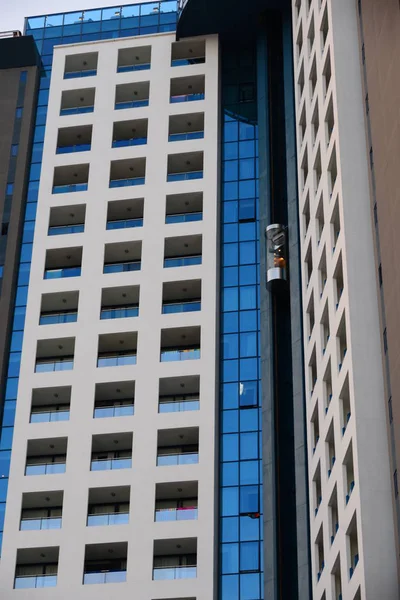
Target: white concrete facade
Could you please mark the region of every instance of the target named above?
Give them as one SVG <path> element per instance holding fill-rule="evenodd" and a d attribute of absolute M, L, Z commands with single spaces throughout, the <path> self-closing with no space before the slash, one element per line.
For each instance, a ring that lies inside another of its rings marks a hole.
<path fill-rule="evenodd" d="M 304 340 L 310 498 L 310 514 L 313 597 L 317 600 L 394 600 L 399 597 L 392 512 L 391 489 L 382 366 L 382 346 L 379 333 L 378 286 L 373 250 L 373 236 L 369 197 L 368 158 L 366 153 L 361 69 L 358 42 L 356 2 L 347 0 L 293 0 L 293 23 L 300 206 L 299 205 L 303 283 Z"/>
<path fill-rule="evenodd" d="M 215 594 L 215 511 L 217 343 L 216 318 L 218 309 L 217 274 L 218 238 L 217 200 L 218 190 L 218 39 L 214 36 L 206 37 L 206 63 L 171 67 L 171 46 L 176 36 L 170 33 L 56 47 L 54 55 L 24 337 L 0 575 L 0 597 L 4 600 L 15 598 L 88 599 L 137 598 L 141 600 L 182 599 L 210 600 Z M 153 581 L 153 540 L 185 540 L 189 538 L 197 543 L 197 578 Z M 127 541 L 127 582 L 90 585 L 82 585 L 86 544 L 113 544 Z M 57 586 L 47 589 L 13 590 L 17 550 L 59 548 Z M 155 522 L 155 489 L 156 483 L 198 481 L 198 520 Z M 129 525 L 87 527 L 88 489 L 130 485 L 130 510 Z M 62 528 L 52 530 L 20 531 L 21 505 L 23 493 L 63 491 Z M 160 430 L 199 428 L 199 464 L 156 467 L 157 435 Z M 133 434 L 132 468 L 113 471 L 90 472 L 92 436 L 98 434 Z M 200 409 L 193 412 L 158 413 L 159 379 L 185 376 L 200 376 Z M 93 419 L 96 383 L 135 381 L 135 410 L 133 416 Z M 67 438 L 66 473 L 25 476 L 28 441 Z M 70 420 L 50 423 L 29 423 L 33 390 L 71 385 Z M 161 329 L 201 327 L 201 358 L 196 360 L 160 362 Z M 101 334 L 129 334 L 137 331 L 137 365 L 97 368 L 98 339 Z M 188 282 L 201 279 L 201 312 L 161 314 L 163 282 Z M 141 286 L 138 317 L 100 320 L 102 289 L 121 286 Z M 56 346 L 63 345 L 62 337 L 74 339 L 74 363 L 72 371 L 34 373 L 38 340 L 57 340 Z M 77 323 L 38 325 L 43 293 L 79 291 Z M 202 265 L 163 268 L 165 238 L 202 235 Z M 105 244 L 141 241 L 141 271 L 103 274 Z M 43 279 L 47 250 L 82 248 L 82 270 L 80 278 Z M 203 219 L 197 222 L 165 224 L 166 195 L 203 193 Z M 144 198 L 143 227 L 106 230 L 107 206 L 116 200 Z M 189 152 L 204 152 L 204 177 L 198 180 L 167 182 L 167 156 Z M 55 207 L 86 205 L 84 233 L 48 236 L 50 210 Z M 110 161 L 145 157 L 146 161 L 145 185 L 109 188 Z M 88 191 L 52 194 L 54 168 L 89 163 Z M 204 113 L 204 139 L 168 142 L 169 115 Z M 113 123 L 135 119 L 148 119 L 147 145 L 111 148 Z M 92 124 L 91 152 L 55 154 L 59 128 Z M 170 104 L 170 78 L 205 75 L 205 100 Z M 116 84 L 150 82 L 149 106 L 114 110 Z M 62 91 L 95 88 L 94 112 L 60 117 Z M 117 73 L 118 50 L 151 46 L 151 69 Z M 63 79 L 66 56 L 94 53 L 98 54 L 97 76 Z"/>

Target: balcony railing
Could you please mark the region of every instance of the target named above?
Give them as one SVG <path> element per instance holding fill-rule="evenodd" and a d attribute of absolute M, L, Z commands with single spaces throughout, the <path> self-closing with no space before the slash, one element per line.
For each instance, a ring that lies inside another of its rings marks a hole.
<path fill-rule="evenodd" d="M 188 312 L 201 311 L 201 301 L 197 300 L 192 301 L 182 302 L 177 302 L 163 303 L 162 309 L 162 313 L 165 314 L 184 313 Z"/>
<path fill-rule="evenodd" d="M 80 144 L 64 146 L 57 146 L 56 153 L 59 154 L 78 152 L 90 151 L 91 149 L 91 145 L 92 144 L 89 143 L 85 144 Z"/>
<path fill-rule="evenodd" d="M 97 571 L 99 572 L 84 573 L 83 584 L 102 584 L 111 583 L 126 582 L 126 571 L 110 571 L 106 572 L 102 571 Z"/>
<path fill-rule="evenodd" d="M 20 526 L 20 530 L 26 531 L 31 530 L 45 530 L 60 529 L 62 526 L 62 517 L 47 517 L 45 518 L 25 518 L 21 519 Z"/>
<path fill-rule="evenodd" d="M 110 188 L 114 188 L 130 186 L 143 185 L 145 184 L 145 178 L 143 177 L 137 177 L 135 178 L 116 179 L 110 181 L 109 186 Z"/>
<path fill-rule="evenodd" d="M 124 469 L 132 467 L 132 457 L 120 457 L 122 458 L 100 459 L 92 459 L 91 464 L 91 470 L 94 471 L 117 470 Z"/>
<path fill-rule="evenodd" d="M 152 64 L 148 63 L 139 63 L 141 64 L 137 64 L 118 66 L 117 69 L 117 73 L 123 73 L 127 72 L 138 71 L 149 70 Z"/>
<path fill-rule="evenodd" d="M 178 213 L 174 214 L 166 215 L 166 221 L 165 219 L 166 224 L 170 224 L 187 222 L 202 221 L 203 212 L 194 212 L 192 213 Z"/>
<path fill-rule="evenodd" d="M 30 420 L 31 424 L 32 423 L 57 422 L 69 420 L 70 414 L 69 406 L 68 408 L 55 410 L 45 410 L 31 413 Z"/>
<path fill-rule="evenodd" d="M 145 107 L 149 105 L 149 99 L 141 99 L 143 100 L 126 101 L 116 102 L 115 105 L 115 110 L 124 109 L 134 108 Z"/>
<path fill-rule="evenodd" d="M 205 96 L 204 92 L 199 92 L 201 93 L 195 93 L 178 95 L 174 95 L 170 97 L 170 103 L 174 103 L 187 102 L 193 101 L 204 100 Z"/>
<path fill-rule="evenodd" d="M 176 173 L 169 173 L 167 176 L 167 180 L 168 182 L 172 182 L 188 180 L 193 180 L 202 179 L 203 177 L 203 172 L 204 171 L 200 170 L 199 171 L 195 171 Z"/>
<path fill-rule="evenodd" d="M 141 261 L 131 261 L 129 262 L 125 262 L 109 263 L 104 265 L 103 272 L 104 274 L 125 272 L 136 271 L 140 270 L 141 266 Z"/>
<path fill-rule="evenodd" d="M 156 508 L 155 515 L 155 521 L 158 522 L 172 521 L 193 520 L 197 520 L 198 516 L 198 511 L 197 507 L 182 507 L 180 508 Z"/>
<path fill-rule="evenodd" d="M 97 365 L 99 367 L 121 366 L 128 365 L 135 365 L 137 359 L 136 352 L 127 352 L 125 353 L 115 353 L 103 354 L 98 356 Z"/>
<path fill-rule="evenodd" d="M 160 358 L 161 362 L 183 361 L 188 360 L 200 359 L 200 348 L 175 349 L 161 349 Z"/>
<path fill-rule="evenodd" d="M 51 324 L 59 324 L 75 322 L 77 321 L 77 310 L 73 311 L 65 311 L 58 313 L 42 313 L 40 316 L 39 325 Z"/>
<path fill-rule="evenodd" d="M 129 512 L 124 513 L 115 513 L 93 514 L 89 514 L 87 520 L 87 526 L 103 526 L 125 524 L 129 524 Z"/>
<path fill-rule="evenodd" d="M 81 267 L 79 266 L 72 267 L 52 268 L 45 269 L 44 275 L 44 279 L 54 279 L 72 277 L 81 276 Z"/>
<path fill-rule="evenodd" d="M 199 139 L 203 139 L 204 137 L 204 131 L 195 131 L 197 132 L 178 133 L 170 134 L 168 140 L 169 142 L 178 141 L 182 141 Z"/>
<path fill-rule="evenodd" d="M 66 467 L 66 462 L 60 462 L 58 463 L 52 463 L 30 464 L 26 464 L 25 475 L 41 475 L 58 474 L 65 473 Z"/>
<path fill-rule="evenodd" d="M 193 255 L 189 256 L 175 257 L 164 258 L 164 268 L 168 268 L 185 266 L 198 265 L 202 264 L 202 255 Z"/>
<path fill-rule="evenodd" d="M 197 566 L 178 566 L 176 567 L 157 567 L 153 569 L 153 580 L 171 580 L 182 579 L 197 578 Z"/>
<path fill-rule="evenodd" d="M 187 452 L 189 453 L 167 454 L 158 454 L 157 459 L 157 466 L 171 466 L 195 464 L 199 463 L 199 456 L 198 452 Z"/>
<path fill-rule="evenodd" d="M 192 399 L 177 401 L 161 401 L 160 399 L 159 406 L 159 413 L 180 412 L 184 412 L 188 411 L 199 410 L 200 406 L 199 405 L 199 399 L 190 398 Z"/>
<path fill-rule="evenodd" d="M 35 372 L 38 373 L 60 371 L 72 370 L 74 363 L 73 357 L 66 357 L 62 359 L 37 359 L 35 367 Z"/>
<path fill-rule="evenodd" d="M 53 194 L 66 193 L 74 192 L 85 191 L 88 189 L 88 184 L 87 182 L 85 183 L 68 184 L 62 185 L 54 185 L 52 191 Z"/>
<path fill-rule="evenodd" d="M 82 106 L 67 108 L 61 108 L 60 112 L 60 116 L 65 116 L 70 115 L 81 114 L 90 113 L 94 111 L 94 105 L 90 105 L 92 106 Z"/>
<path fill-rule="evenodd" d="M 127 228 L 142 227 L 143 225 L 143 218 L 134 218 L 136 219 L 115 220 L 111 220 L 107 222 L 106 230 L 110 230 L 121 229 Z"/>
<path fill-rule="evenodd" d="M 108 319 L 123 318 L 136 317 L 139 313 L 139 309 L 138 305 L 129 305 L 124 307 L 109 307 L 101 309 L 100 319 L 103 320 Z"/>
<path fill-rule="evenodd" d="M 86 69 L 84 70 L 65 72 L 64 75 L 64 79 L 67 79 L 85 77 L 96 76 L 98 70 L 94 69 Z"/>
<path fill-rule="evenodd" d="M 205 57 L 203 56 L 201 57 L 182 58 L 178 59 L 172 59 L 171 64 L 172 67 L 184 66 L 191 65 L 200 64 L 204 64 L 205 62 Z"/>
<path fill-rule="evenodd" d="M 79 233 L 84 231 L 84 224 L 75 224 L 77 225 L 57 226 L 50 226 L 48 230 L 48 234 L 49 236 L 54 235 L 61 235 L 66 234 Z"/>
<path fill-rule="evenodd" d="M 139 137 L 135 138 L 118 140 L 113 140 L 112 144 L 112 148 L 128 147 L 129 146 L 143 145 L 147 144 L 147 137 Z"/>
<path fill-rule="evenodd" d="M 130 416 L 134 415 L 134 403 L 129 404 L 110 406 L 103 406 L 95 407 L 94 412 L 94 418 L 104 418 L 126 416 Z"/>
<path fill-rule="evenodd" d="M 57 585 L 57 575 L 39 575 L 35 576 L 19 576 L 15 577 L 14 586 L 15 589 L 42 588 L 49 587 L 53 587 Z"/>

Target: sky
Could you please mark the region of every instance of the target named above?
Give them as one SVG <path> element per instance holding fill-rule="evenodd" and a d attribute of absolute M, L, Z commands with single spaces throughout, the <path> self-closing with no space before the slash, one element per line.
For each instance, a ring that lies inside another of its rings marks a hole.
<path fill-rule="evenodd" d="M 39 15 L 70 11 L 119 5 L 124 4 L 134 4 L 144 0 L 0 0 L 0 31 L 18 30 L 23 31 L 24 25 L 24 17 L 29 16 Z"/>

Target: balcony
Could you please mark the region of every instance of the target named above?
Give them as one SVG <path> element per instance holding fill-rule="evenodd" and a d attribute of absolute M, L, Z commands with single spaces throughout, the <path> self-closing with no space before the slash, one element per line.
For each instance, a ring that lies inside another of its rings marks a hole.
<path fill-rule="evenodd" d="M 198 516 L 198 484 L 196 480 L 190 482 L 168 483 L 156 483 L 155 522 L 183 521 L 190 520 L 197 520 Z"/>
<path fill-rule="evenodd" d="M 134 415 L 135 381 L 125 381 L 121 382 L 102 383 L 96 384 L 94 411 L 93 418 L 107 418 L 131 416 Z"/>
<path fill-rule="evenodd" d="M 199 461 L 199 430 L 195 427 L 189 428 L 158 430 L 157 466 L 166 466 L 189 465 L 197 464 Z"/>
<path fill-rule="evenodd" d="M 86 205 L 78 205 L 76 206 L 68 206 L 52 207 L 50 210 L 50 216 L 48 234 L 49 236 L 56 235 L 60 235 L 83 232 L 84 228 L 86 209 Z"/>
<path fill-rule="evenodd" d="M 169 116 L 169 142 L 180 141 L 195 140 L 204 138 L 204 113 L 192 113 L 194 114 L 174 115 Z"/>
<path fill-rule="evenodd" d="M 205 41 L 203 40 L 198 41 L 195 39 L 188 41 L 181 41 L 172 43 L 171 66 L 173 67 L 186 66 L 190 65 L 203 64 L 205 63 Z"/>
<path fill-rule="evenodd" d="M 32 391 L 32 399 L 30 421 L 32 423 L 48 423 L 69 420 L 70 410 L 70 405 L 71 389 L 68 385 L 64 387 L 37 388 Z"/>
<path fill-rule="evenodd" d="M 60 111 L 60 116 L 64 116 L 90 113 L 94 111 L 95 92 L 95 88 L 86 88 L 88 89 L 68 90 L 62 92 L 61 106 Z"/>
<path fill-rule="evenodd" d="M 58 371 L 73 370 L 74 358 L 75 338 L 57 338 L 59 339 L 39 340 L 37 344 L 36 360 L 35 365 L 35 373 L 53 372 Z"/>
<path fill-rule="evenodd" d="M 52 193 L 54 194 L 69 193 L 82 191 L 86 191 L 88 188 L 89 168 L 89 164 L 82 164 L 78 165 L 62 166 L 55 168 L 54 175 Z"/>
<path fill-rule="evenodd" d="M 205 75 L 197 75 L 196 76 L 176 78 L 171 79 L 170 94 L 170 103 L 179 103 L 205 100 Z"/>
<path fill-rule="evenodd" d="M 167 580 L 188 579 L 197 577 L 197 539 L 193 538 L 185 538 L 183 539 L 154 540 L 154 546 L 153 575 L 153 580 Z"/>
<path fill-rule="evenodd" d="M 203 196 L 202 192 L 195 192 L 197 193 L 180 194 L 168 195 L 166 201 L 166 218 L 165 220 L 166 224 L 185 223 L 197 221 L 201 221 L 203 217 Z"/>
<path fill-rule="evenodd" d="M 117 110 L 135 108 L 145 107 L 149 105 L 149 91 L 150 85 L 148 81 L 147 82 L 129 83 L 116 86 L 115 109 Z"/>
<path fill-rule="evenodd" d="M 143 226 L 143 215 L 144 199 L 140 197 L 139 199 L 127 200 L 112 201 L 108 203 L 107 220 L 106 230 L 111 230 L 141 227 Z"/>
<path fill-rule="evenodd" d="M 17 550 L 17 557 L 15 570 L 14 589 L 28 589 L 53 587 L 57 585 L 57 580 L 59 547 L 44 547 L 42 548 L 25 548 Z"/>
<path fill-rule="evenodd" d="M 67 437 L 61 438 L 52 438 L 28 440 L 26 466 L 25 471 L 25 475 L 47 475 L 64 473 L 66 469 Z"/>
<path fill-rule="evenodd" d="M 92 133 L 92 125 L 84 125 L 86 126 L 68 127 L 59 129 L 57 142 L 56 153 L 59 154 L 65 154 L 77 152 L 83 152 L 90 151 L 91 147 Z"/>
<path fill-rule="evenodd" d="M 170 362 L 192 360 L 200 359 L 201 354 L 200 349 L 200 327 L 183 327 L 181 328 L 165 329 L 161 331 L 161 343 L 160 362 Z"/>
<path fill-rule="evenodd" d="M 163 293 L 162 314 L 170 314 L 192 312 L 196 312 L 201 310 L 201 280 L 188 280 L 190 281 L 168 282 L 163 284 Z"/>
<path fill-rule="evenodd" d="M 130 486 L 121 486 L 119 487 L 95 488 L 89 489 L 88 513 L 87 520 L 87 526 L 104 526 L 125 524 L 129 523 L 130 493 Z"/>
<path fill-rule="evenodd" d="M 147 144 L 148 126 L 148 119 L 137 119 L 139 120 L 121 121 L 114 123 L 113 132 L 112 148 L 117 148 L 142 145 Z"/>
<path fill-rule="evenodd" d="M 72 247 L 67 248 L 62 248 L 47 250 L 46 257 L 44 275 L 44 279 L 54 279 L 74 277 L 80 276 L 81 272 L 82 254 L 82 247 Z"/>
<path fill-rule="evenodd" d="M 75 78 L 95 76 L 97 74 L 98 54 L 96 51 L 91 53 L 77 54 L 66 56 L 64 74 L 64 79 L 68 79 Z"/>
<path fill-rule="evenodd" d="M 86 545 L 85 550 L 85 555 L 83 581 L 83 585 L 94 584 L 121 583 L 126 581 L 127 569 L 127 542 L 115 542 L 111 543 L 95 544 Z"/>
<path fill-rule="evenodd" d="M 131 318 L 139 315 L 139 286 L 123 286 L 125 287 L 105 288 L 102 290 L 101 311 L 100 316 L 100 320 L 120 318 Z"/>
<path fill-rule="evenodd" d="M 117 73 L 123 73 L 128 72 L 149 70 L 151 66 L 151 46 L 144 46 L 142 47 L 137 47 L 120 49 L 118 52 L 118 58 Z"/>
<path fill-rule="evenodd" d="M 198 265 L 202 264 L 202 235 L 193 235 L 191 236 L 184 236 L 169 238 L 165 238 L 164 253 L 164 268 L 170 268 L 188 266 Z"/>
<path fill-rule="evenodd" d="M 146 158 L 136 158 L 134 159 L 128 159 L 111 162 L 110 178 L 109 187 L 112 188 L 127 187 L 132 186 L 143 185 L 145 184 Z"/>
<path fill-rule="evenodd" d="M 77 322 L 79 292 L 65 292 L 63 293 L 44 294 L 42 297 L 41 309 L 39 321 L 39 325 L 58 324 Z"/>
<path fill-rule="evenodd" d="M 204 160 L 203 156 L 203 152 L 188 152 L 190 153 L 178 154 L 173 154 L 168 156 L 168 161 L 167 182 L 173 182 L 202 179 L 203 177 L 203 164 Z"/>
<path fill-rule="evenodd" d="M 172 378 L 164 378 L 160 379 L 159 388 L 159 413 L 184 412 L 188 411 L 199 410 L 200 406 L 199 397 L 199 375 L 193 376 L 184 376 Z"/>
<path fill-rule="evenodd" d="M 63 495 L 63 491 L 51 491 L 53 492 L 23 493 L 20 527 L 21 531 L 47 530 L 60 529 L 62 525 L 62 515 Z"/>
<path fill-rule="evenodd" d="M 117 470 L 131 468 L 132 466 L 132 433 L 116 433 L 114 434 L 104 434 L 94 435 L 92 439 L 92 449 L 90 470 L 93 471 Z"/>
<path fill-rule="evenodd" d="M 134 365 L 136 364 L 137 342 L 137 332 L 128 332 L 130 333 L 104 334 L 99 336 L 97 367 L 108 367 Z"/>
<path fill-rule="evenodd" d="M 135 241 L 131 242 L 106 244 L 105 249 L 103 272 L 104 274 L 128 272 L 141 270 L 141 253 L 142 241 Z"/>

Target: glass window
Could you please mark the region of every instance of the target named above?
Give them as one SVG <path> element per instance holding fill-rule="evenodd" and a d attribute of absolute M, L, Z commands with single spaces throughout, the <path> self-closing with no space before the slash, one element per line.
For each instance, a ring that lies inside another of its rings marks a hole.
<path fill-rule="evenodd" d="M 223 377 L 224 381 L 229 382 L 237 381 L 239 377 L 238 372 L 238 361 L 236 360 L 227 360 L 223 361 Z"/>
<path fill-rule="evenodd" d="M 234 202 L 225 202 L 223 205 L 223 219 L 224 223 L 236 223 L 238 219 L 238 202 L 236 201 Z"/>
<path fill-rule="evenodd" d="M 228 410 L 230 411 L 224 410 L 222 416 L 222 429 L 224 433 L 234 433 L 238 432 L 239 424 L 239 412 L 236 410 Z"/>
<path fill-rule="evenodd" d="M 16 111 L 15 115 L 17 119 L 23 118 L 22 117 L 23 109 L 20 107 L 19 106 L 16 110 Z"/>
<path fill-rule="evenodd" d="M 254 197 L 256 197 L 256 185 L 255 181 L 250 179 L 250 180 L 239 181 L 239 197 L 240 199 L 244 199 Z"/>
<path fill-rule="evenodd" d="M 221 491 L 221 512 L 222 516 L 236 516 L 238 513 L 239 494 L 238 491 L 239 491 L 237 487 L 233 487 L 231 488 L 223 488 Z"/>
<path fill-rule="evenodd" d="M 46 16 L 46 18 L 45 27 L 49 27 L 60 26 L 63 24 L 63 14 L 58 14 L 56 15 L 50 15 Z"/>
<path fill-rule="evenodd" d="M 235 600 L 239 598 L 239 579 L 238 575 L 222 575 L 222 596 L 221 600 Z"/>
<path fill-rule="evenodd" d="M 18 379 L 16 378 L 9 378 L 7 381 L 6 387 L 5 398 L 6 400 L 11 399 L 15 399 L 17 398 L 18 386 Z"/>
<path fill-rule="evenodd" d="M 0 440 L 0 449 L 3 450 L 7 450 L 11 449 L 12 445 L 13 432 L 14 428 L 12 427 L 3 427 L 1 431 Z"/>
<path fill-rule="evenodd" d="M 45 25 L 45 18 L 44 16 L 42 17 L 33 17 L 28 19 L 27 22 L 27 28 L 30 29 L 34 29 L 43 28 Z"/>
<path fill-rule="evenodd" d="M 259 461 L 240 461 L 240 485 L 245 486 L 259 483 Z M 246 413 L 251 411 L 241 411 L 241 416 Z"/>
<path fill-rule="evenodd" d="M 50 90 L 47 89 L 39 91 L 38 96 L 38 104 L 39 106 L 48 104 L 49 95 L 49 91 Z"/>
<path fill-rule="evenodd" d="M 5 479 L 0 479 L 0 501 L 5 501 L 7 496 L 8 480 L 8 478 L 3 478 Z"/>
<path fill-rule="evenodd" d="M 240 369 L 241 379 L 248 380 L 257 379 L 258 375 L 258 360 L 254 358 L 245 358 L 240 360 Z"/>
<path fill-rule="evenodd" d="M 259 570 L 260 566 L 259 553 L 259 542 L 245 542 L 240 544 L 240 571 L 255 571 Z"/>
<path fill-rule="evenodd" d="M 233 333 L 238 331 L 238 312 L 227 312 L 229 313 L 224 313 L 223 316 L 222 329 L 224 333 Z"/>
<path fill-rule="evenodd" d="M 238 358 L 239 354 L 239 338 L 237 334 L 223 335 L 223 358 L 226 359 L 234 358 Z"/>
<path fill-rule="evenodd" d="M 252 222 L 241 222 L 239 225 L 239 240 L 241 241 L 245 241 L 256 240 L 257 238 L 256 226 L 256 222 L 254 221 Z"/>
<path fill-rule="evenodd" d="M 245 514 L 250 513 L 250 514 L 259 512 L 259 486 L 240 486 L 240 513 Z"/>
<path fill-rule="evenodd" d="M 12 195 L 14 190 L 14 183 L 7 183 L 6 188 L 6 195 Z"/>
<path fill-rule="evenodd" d="M 238 240 L 238 227 L 236 223 L 231 223 L 233 224 L 227 224 L 223 226 L 223 242 L 226 243 L 233 242 L 237 242 Z"/>
<path fill-rule="evenodd" d="M 4 402 L 4 410 L 3 417 L 2 426 L 13 426 L 14 424 L 16 405 L 16 401 L 14 400 L 9 400 Z"/>
<path fill-rule="evenodd" d="M 234 486 L 239 484 L 239 473 L 238 462 L 227 462 L 222 464 L 221 474 L 222 476 L 222 485 L 225 487 L 230 486 Z M 223 412 L 228 413 L 232 411 L 225 411 Z M 224 540 L 227 541 L 229 540 Z"/>
<path fill-rule="evenodd" d="M 18 144 L 13 144 L 11 147 L 11 155 L 13 156 L 17 156 L 18 152 Z"/>
<path fill-rule="evenodd" d="M 260 539 L 260 529 L 262 530 L 262 519 L 252 519 L 247 516 L 240 516 L 240 537 L 241 541 L 247 541 L 256 540 Z"/>
<path fill-rule="evenodd" d="M 16 330 L 23 330 L 25 322 L 26 307 L 16 307 L 14 312 L 14 316 L 13 329 Z"/>
<path fill-rule="evenodd" d="M 27 244 L 22 244 L 21 251 L 21 259 L 19 259 L 23 262 L 31 262 L 33 244 L 31 243 L 25 243 Z"/>
<path fill-rule="evenodd" d="M 11 351 L 20 351 L 22 350 L 23 332 L 14 332 L 12 333 L 11 342 Z"/>
<path fill-rule="evenodd" d="M 225 202 L 231 200 L 236 200 L 238 197 L 238 182 L 228 182 L 223 184 L 225 185 L 223 186 L 224 190 L 224 195 L 223 199 Z"/>
<path fill-rule="evenodd" d="M 257 356 L 257 332 L 251 332 L 253 333 L 247 332 L 249 333 L 242 333 L 240 336 L 240 357 L 248 357 Z"/>
<path fill-rule="evenodd" d="M 139 27 L 139 12 L 140 8 L 139 5 L 129 6 L 123 6 L 121 13 L 121 29 L 135 28 Z"/>
<path fill-rule="evenodd" d="M 226 142 L 237 141 L 238 137 L 238 123 L 235 121 L 231 121 L 233 122 L 228 122 L 224 124 L 224 142 Z"/>
<path fill-rule="evenodd" d="M 240 396 L 240 406 L 243 407 L 254 406 L 258 404 L 258 387 L 256 381 L 244 381 L 239 384 Z"/>
<path fill-rule="evenodd" d="M 244 310 L 257 309 L 257 291 L 256 286 L 242 286 L 239 288 L 240 296 L 240 309 Z"/>
<path fill-rule="evenodd" d="M 221 552 L 222 566 L 222 573 L 237 573 L 239 570 L 239 551 L 238 544 L 222 544 Z"/>
<path fill-rule="evenodd" d="M 21 353 L 19 352 L 10 352 L 9 357 L 8 373 L 8 377 L 18 377 L 19 375 L 20 367 Z"/>
<path fill-rule="evenodd" d="M 238 248 L 237 244 L 224 244 L 223 249 L 224 256 L 223 257 L 223 262 L 225 266 L 230 266 L 237 265 L 238 263 Z"/>
<path fill-rule="evenodd" d="M 255 201 L 254 197 L 249 199 L 241 199 L 239 203 L 239 221 L 247 221 L 254 220 L 256 215 L 255 214 Z"/>
<path fill-rule="evenodd" d="M 223 291 L 223 311 L 225 312 L 234 311 L 238 310 L 238 288 L 225 288 Z"/>
<path fill-rule="evenodd" d="M 256 262 L 256 242 L 242 242 L 239 244 L 240 248 L 240 264 L 252 264 Z"/>
<path fill-rule="evenodd" d="M 236 142 L 231 142 L 229 143 L 225 143 L 223 146 L 223 156 L 224 160 L 238 159 L 238 143 Z"/>
<path fill-rule="evenodd" d="M 238 267 L 234 266 L 236 267 L 228 267 L 224 268 L 222 274 L 223 286 L 225 287 L 229 287 L 238 286 L 239 282 L 239 271 Z"/>
<path fill-rule="evenodd" d="M 1 451 L 0 452 L 0 480 L 6 477 L 8 477 L 9 473 L 11 456 L 11 451 L 9 450 L 3 450 Z"/>
<path fill-rule="evenodd" d="M 237 461 L 239 457 L 239 449 L 238 451 L 239 443 L 239 438 L 237 434 L 224 434 L 222 437 L 222 458 L 223 462 Z"/>
<path fill-rule="evenodd" d="M 41 163 L 35 163 L 33 164 L 32 164 L 30 169 L 29 178 L 32 180 L 39 180 L 40 178 L 41 167 Z"/>
<path fill-rule="evenodd" d="M 252 600 L 260 597 L 260 575 L 257 573 L 249 573 L 245 574 L 240 574 L 240 600 Z"/>
<path fill-rule="evenodd" d="M 17 288 L 16 301 L 16 306 L 26 306 L 28 289 L 28 286 L 21 286 Z"/>
<path fill-rule="evenodd" d="M 239 537 L 239 521 L 237 517 L 225 517 L 221 519 L 222 527 L 221 537 L 223 542 L 231 542 L 238 541 Z"/>
<path fill-rule="evenodd" d="M 241 159 L 239 162 L 239 173 L 240 179 L 251 179 L 255 177 L 255 163 L 254 159 L 250 158 L 246 158 L 248 159 Z"/>
<path fill-rule="evenodd" d="M 23 243 L 29 242 L 33 242 L 34 233 L 34 229 L 35 225 L 33 221 L 27 221 L 24 226 L 23 231 Z M 20 284 L 24 283 L 28 283 L 28 281 L 22 281 L 18 280 L 19 285 Z"/>
<path fill-rule="evenodd" d="M 33 163 L 38 162 L 40 162 L 42 158 L 43 148 L 43 143 L 35 143 L 37 144 L 33 144 L 32 153 L 32 161 Z"/>
<path fill-rule="evenodd" d="M 240 433 L 240 460 L 258 459 L 258 433 Z"/>
<path fill-rule="evenodd" d="M 84 18 L 82 10 L 81 12 L 77 12 L 67 13 L 64 15 L 64 27 L 65 25 L 74 24 L 80 24 L 82 20 L 83 21 Z"/>
<path fill-rule="evenodd" d="M 253 310 L 249 311 L 240 311 L 239 315 L 240 321 L 240 332 L 249 331 L 255 331 L 258 329 L 257 316 L 257 311 Z"/>
<path fill-rule="evenodd" d="M 224 162 L 224 181 L 233 181 L 238 179 L 238 161 L 235 160 L 231 161 L 233 160 L 229 161 Z"/>
<path fill-rule="evenodd" d="M 44 38 L 48 39 L 49 38 L 58 38 L 62 36 L 62 26 L 56 26 L 54 27 L 47 27 L 44 31 Z"/>
<path fill-rule="evenodd" d="M 239 387 L 237 383 L 227 383 L 222 385 L 222 395 L 223 407 L 224 409 L 237 408 L 238 404 Z"/>
<path fill-rule="evenodd" d="M 38 126 L 35 128 L 34 137 L 34 143 L 41 142 L 45 141 L 44 140 L 45 130 L 45 126 Z"/>

